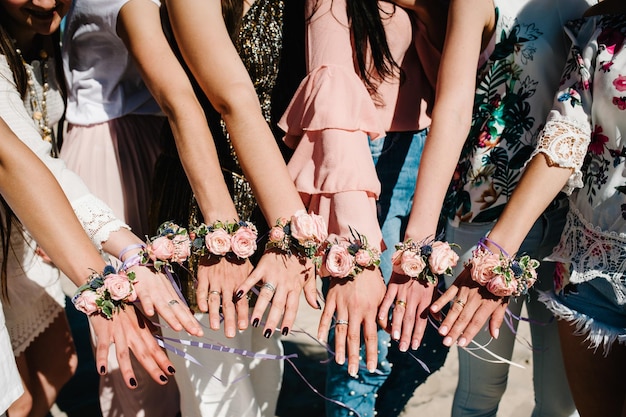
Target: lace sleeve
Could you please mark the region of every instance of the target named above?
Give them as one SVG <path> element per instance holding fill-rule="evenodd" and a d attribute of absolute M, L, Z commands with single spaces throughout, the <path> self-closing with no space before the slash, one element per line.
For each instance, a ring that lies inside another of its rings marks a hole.
<path fill-rule="evenodd" d="M 569 195 L 575 189 L 583 186 L 581 169 L 587 150 L 590 139 L 590 129 L 588 124 L 584 123 L 579 123 L 562 115 L 555 111 L 551 111 L 546 124 L 538 140 L 537 146 L 531 157 L 531 158 L 540 153 L 545 155 L 550 166 L 556 166 L 564 168 L 572 168 L 573 172 L 562 191 Z"/>
<path fill-rule="evenodd" d="M 111 209 L 103 202 L 91 194 L 88 194 L 78 199 L 71 202 L 77 216 L 87 234 L 100 251 L 102 248 L 102 243 L 107 241 L 111 233 L 119 230 L 123 228 L 130 229 L 124 222 L 116 218 Z"/>

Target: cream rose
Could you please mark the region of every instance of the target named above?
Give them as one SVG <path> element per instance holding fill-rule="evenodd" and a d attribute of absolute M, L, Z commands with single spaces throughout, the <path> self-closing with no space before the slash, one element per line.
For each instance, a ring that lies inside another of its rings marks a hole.
<path fill-rule="evenodd" d="M 85 290 L 74 300 L 74 304 L 76 309 L 88 315 L 98 312 L 98 307 L 96 302 L 98 295 L 93 291 L 89 290 Z"/>
<path fill-rule="evenodd" d="M 313 219 L 314 218 L 303 210 L 299 210 L 292 216 L 290 226 L 291 236 L 303 245 L 308 242 L 315 241 L 318 228 L 317 222 Z"/>
<path fill-rule="evenodd" d="M 500 265 L 499 255 L 487 253 L 482 253 L 484 254 L 472 258 L 471 276 L 474 281 L 483 286 L 487 284 L 495 275 L 493 271 L 494 268 Z"/>
<path fill-rule="evenodd" d="M 426 266 L 422 256 L 412 251 L 406 250 L 402 253 L 401 262 L 401 268 L 403 274 L 413 278 L 417 278 L 422 272 Z"/>
<path fill-rule="evenodd" d="M 275 226 L 270 229 L 269 235 L 269 239 L 271 242 L 278 243 L 282 242 L 284 240 L 285 234 L 283 227 L 279 226 Z"/>
<path fill-rule="evenodd" d="M 104 287 L 109 293 L 111 299 L 118 301 L 125 300 L 133 291 L 132 285 L 127 276 L 115 274 L 110 274 L 105 277 L 104 282 Z"/>
<path fill-rule="evenodd" d="M 231 249 L 231 237 L 227 231 L 220 228 L 208 233 L 205 238 L 206 247 L 212 254 L 222 256 L 226 255 Z"/>
<path fill-rule="evenodd" d="M 361 267 L 365 267 L 369 266 L 372 261 L 372 257 L 369 251 L 361 249 L 360 248 L 355 255 L 355 263 Z"/>
<path fill-rule="evenodd" d="M 156 239 L 148 245 L 148 248 L 147 248 L 150 259 L 154 262 L 158 260 L 169 260 L 173 256 L 174 252 L 174 244 L 172 240 L 167 237 L 163 236 Z"/>
<path fill-rule="evenodd" d="M 231 239 L 232 251 L 240 258 L 244 259 L 249 257 L 254 254 L 257 248 L 256 237 L 257 239 L 257 234 L 251 229 L 247 227 L 240 227 L 234 234 Z"/>
<path fill-rule="evenodd" d="M 459 259 L 459 257 L 447 242 L 437 241 L 431 245 L 432 249 L 432 253 L 429 257 L 429 263 L 431 271 L 435 274 L 440 275 L 446 273 L 451 273 L 451 269 L 455 267 Z"/>
<path fill-rule="evenodd" d="M 325 268 L 328 275 L 337 278 L 349 277 L 354 267 L 354 258 L 350 254 L 346 248 L 340 245 L 332 245 L 326 255 L 326 259 L 324 263 Z"/>

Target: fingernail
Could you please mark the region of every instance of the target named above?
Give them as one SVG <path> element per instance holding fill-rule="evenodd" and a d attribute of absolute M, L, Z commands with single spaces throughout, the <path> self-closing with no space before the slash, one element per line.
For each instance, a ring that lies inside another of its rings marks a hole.
<path fill-rule="evenodd" d="M 408 344 L 405 342 L 401 342 L 399 345 L 399 350 L 402 352 L 406 352 L 408 349 Z"/>
<path fill-rule="evenodd" d="M 318 309 L 321 310 L 322 308 L 322 307 L 319 301 L 316 301 Z"/>
<path fill-rule="evenodd" d="M 226 337 L 231 338 L 233 338 L 235 335 L 235 331 L 232 329 L 228 329 L 226 332 Z"/>
<path fill-rule="evenodd" d="M 411 348 L 412 350 L 416 350 L 418 349 L 420 345 L 420 341 L 418 340 L 414 340 L 416 341 L 413 341 Z"/>
<path fill-rule="evenodd" d="M 236 299 L 240 299 L 243 295 L 244 294 L 243 290 L 239 290 L 236 294 L 235 297 Z"/>
<path fill-rule="evenodd" d="M 496 339 L 498 339 L 499 335 L 499 329 L 495 329 L 494 332 L 493 338 L 494 337 Z"/>
<path fill-rule="evenodd" d="M 161 381 L 166 382 L 168 381 L 168 378 L 163 375 L 160 375 L 159 378 Z"/>
<path fill-rule="evenodd" d="M 376 367 L 375 366 L 373 367 L 368 367 L 368 372 L 373 373 L 376 371 Z"/>
<path fill-rule="evenodd" d="M 449 330 L 447 326 L 441 326 L 439 329 L 439 334 L 444 336 L 447 335 L 447 334 Z"/>
<path fill-rule="evenodd" d="M 445 337 L 442 343 L 446 346 L 450 347 L 452 343 L 452 338 L 448 336 L 449 337 Z"/>
<path fill-rule="evenodd" d="M 282 331 L 282 335 L 285 336 L 287 336 L 289 333 L 289 328 L 287 327 L 283 327 Z"/>
<path fill-rule="evenodd" d="M 272 330 L 270 329 L 266 329 L 264 333 L 264 337 L 267 339 L 269 339 L 272 334 Z"/>
<path fill-rule="evenodd" d="M 430 308 L 432 312 L 437 312 L 438 310 L 438 306 L 434 305 L 433 304 Z"/>
<path fill-rule="evenodd" d="M 336 363 L 339 365 L 343 365 L 345 362 L 345 357 L 341 356 L 337 356 L 336 359 Z"/>
<path fill-rule="evenodd" d="M 358 367 L 353 365 L 350 365 L 348 371 L 349 375 L 354 378 L 356 378 L 358 374 Z"/>
<path fill-rule="evenodd" d="M 463 337 L 461 337 L 457 342 L 457 344 L 461 347 L 467 346 L 466 345 L 467 343 L 467 339 Z"/>
<path fill-rule="evenodd" d="M 106 373 L 106 368 L 103 366 L 101 366 L 100 369 L 100 374 L 103 375 Z"/>
<path fill-rule="evenodd" d="M 169 373 L 174 374 L 176 372 L 175 368 L 171 367 L 173 366 L 168 366 L 168 372 L 171 372 Z"/>
<path fill-rule="evenodd" d="M 398 339 L 399 341 L 400 336 L 400 332 L 396 330 L 396 331 L 393 332 L 393 339 L 397 341 Z"/>
<path fill-rule="evenodd" d="M 137 380 L 136 382 L 135 378 L 130 378 L 129 382 L 132 387 L 136 387 L 137 385 Z"/>
<path fill-rule="evenodd" d="M 260 319 L 259 321 L 259 318 L 255 318 L 252 323 L 253 328 L 254 327 L 258 327 Z"/>

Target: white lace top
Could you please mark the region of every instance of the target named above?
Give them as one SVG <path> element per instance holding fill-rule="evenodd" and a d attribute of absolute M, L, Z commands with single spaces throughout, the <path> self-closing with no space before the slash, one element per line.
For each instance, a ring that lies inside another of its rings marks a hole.
<path fill-rule="evenodd" d="M 551 162 L 559 166 L 573 168 L 574 172 L 564 190 L 570 194 L 571 208 L 562 238 L 553 255 L 554 260 L 573 263 L 573 270 L 570 281 L 581 282 L 602 276 L 612 282 L 619 303 L 626 304 L 626 287 L 624 281 L 626 266 L 626 138 L 622 137 L 626 130 L 626 16 L 596 16 L 570 23 L 567 30 L 574 42 L 563 74 L 561 85 L 545 128 L 540 136 L 536 153 L 544 153 Z"/>

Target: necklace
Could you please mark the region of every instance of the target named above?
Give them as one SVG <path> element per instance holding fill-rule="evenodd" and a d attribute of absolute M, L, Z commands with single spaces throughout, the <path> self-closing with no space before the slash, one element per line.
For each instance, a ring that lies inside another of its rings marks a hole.
<path fill-rule="evenodd" d="M 35 75 L 32 70 L 23 57 L 20 49 L 16 49 L 16 52 L 19 56 L 22 62 L 28 77 L 27 83 L 28 87 L 29 99 L 32 113 L 32 117 L 38 128 L 42 139 L 54 145 L 54 133 L 52 129 L 49 125 L 48 111 L 47 106 L 47 98 L 49 89 L 48 76 L 48 55 L 46 51 L 42 49 L 39 54 L 41 59 L 42 93 L 41 100 L 37 92 Z"/>

